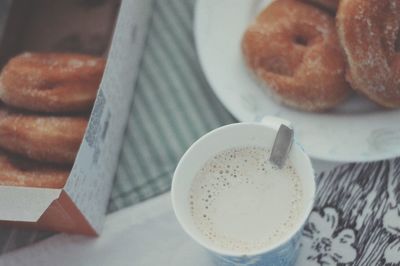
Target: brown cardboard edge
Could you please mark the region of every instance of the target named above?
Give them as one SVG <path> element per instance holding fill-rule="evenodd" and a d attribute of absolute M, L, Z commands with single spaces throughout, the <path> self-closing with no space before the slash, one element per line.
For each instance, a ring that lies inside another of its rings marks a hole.
<path fill-rule="evenodd" d="M 0 221 L 0 224 L 11 227 L 12 226 L 16 226 L 29 229 L 35 228 L 36 229 L 54 231 L 67 233 L 80 234 L 90 236 L 97 236 L 98 234 L 89 223 L 83 215 L 75 205 L 68 194 L 64 190 L 60 193 L 60 197 L 52 202 L 50 205 L 37 221 L 38 222 L 27 222 L 5 221 Z"/>
<path fill-rule="evenodd" d="M 93 236 L 97 236 L 97 232 L 91 227 L 89 223 L 78 208 L 75 205 L 68 194 L 63 190 L 60 195 L 59 199 L 55 200 L 43 214 L 39 219 L 37 223 L 37 228 L 44 228 L 48 230 L 55 231 L 61 231 L 67 233 L 76 233 Z"/>

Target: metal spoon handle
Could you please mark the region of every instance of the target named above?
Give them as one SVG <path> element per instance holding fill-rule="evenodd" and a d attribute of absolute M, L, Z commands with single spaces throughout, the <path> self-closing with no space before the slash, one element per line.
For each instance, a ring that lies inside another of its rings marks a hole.
<path fill-rule="evenodd" d="M 276 136 L 270 157 L 269 161 L 275 165 L 279 168 L 283 167 L 286 161 L 292 145 L 293 142 L 294 130 L 283 124 L 280 126 Z"/>

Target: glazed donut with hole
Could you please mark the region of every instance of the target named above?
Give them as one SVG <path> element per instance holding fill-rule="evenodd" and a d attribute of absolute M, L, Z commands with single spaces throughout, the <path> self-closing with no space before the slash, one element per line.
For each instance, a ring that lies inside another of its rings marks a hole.
<path fill-rule="evenodd" d="M 345 79 L 345 61 L 339 43 L 336 31 L 334 18 L 325 12 L 311 5 L 295 0 L 278 0 L 269 5 L 256 19 L 254 23 L 249 26 L 242 39 L 242 50 L 246 62 L 249 68 L 263 85 L 271 92 L 273 96 L 283 103 L 294 108 L 309 111 L 320 111 L 329 109 L 336 106 L 348 96 L 350 89 Z"/>
<path fill-rule="evenodd" d="M 53 113 L 76 112 L 85 112 L 90 110 L 95 100 L 104 69 L 105 63 L 105 59 L 88 55 L 61 53 L 24 53 L 13 58 L 5 65 L 0 76 L 0 99 L 8 105 L 26 110 Z"/>

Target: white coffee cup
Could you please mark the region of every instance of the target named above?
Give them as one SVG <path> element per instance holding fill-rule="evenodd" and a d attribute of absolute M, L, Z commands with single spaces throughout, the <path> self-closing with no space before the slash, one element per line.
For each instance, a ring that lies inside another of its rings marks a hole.
<path fill-rule="evenodd" d="M 299 145 L 295 142 L 289 154 L 289 159 L 300 178 L 304 197 L 304 207 L 301 211 L 301 215 L 299 220 L 292 230 L 286 234 L 284 238 L 270 246 L 260 251 L 245 254 L 238 252 L 223 250 L 211 245 L 206 241 L 199 230 L 196 226 L 191 213 L 189 198 L 190 189 L 193 181 L 197 173 L 207 161 L 218 153 L 225 150 L 238 147 L 251 146 L 262 146 L 267 145 L 271 146 L 275 139 L 278 128 L 282 124 L 291 125 L 287 121 L 274 117 L 266 117 L 259 123 L 238 123 L 225 126 L 216 129 L 208 133 L 195 142 L 186 152 L 181 159 L 174 174 L 172 185 L 171 193 L 173 208 L 177 219 L 186 233 L 196 242 L 210 251 L 216 259 L 218 265 L 292 265 L 296 259 L 301 231 L 312 209 L 316 189 L 314 171 L 310 159 Z"/>

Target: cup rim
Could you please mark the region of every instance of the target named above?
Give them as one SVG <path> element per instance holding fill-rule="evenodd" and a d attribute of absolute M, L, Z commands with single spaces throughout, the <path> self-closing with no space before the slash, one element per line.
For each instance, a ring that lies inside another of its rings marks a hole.
<path fill-rule="evenodd" d="M 191 232 L 181 216 L 177 208 L 177 196 L 175 188 L 176 186 L 176 176 L 179 170 L 182 166 L 186 158 L 191 151 L 205 139 L 219 131 L 240 126 L 262 126 L 269 127 L 268 125 L 260 122 L 239 122 L 222 126 L 208 132 L 192 143 L 192 144 L 181 157 L 174 172 L 171 187 L 171 200 L 174 213 L 179 224 L 190 238 L 208 250 L 217 254 L 224 256 L 238 257 L 245 256 L 258 256 L 275 250 L 287 243 L 302 229 L 308 218 L 312 210 L 314 204 L 316 192 L 315 170 L 314 169 L 309 156 L 305 152 L 300 144 L 294 141 L 292 148 L 298 149 L 305 157 L 313 173 L 314 173 L 311 191 L 312 195 L 310 202 L 304 207 L 304 215 L 298 222 L 294 228 L 290 231 L 288 235 L 283 238 L 279 241 L 267 248 L 258 249 L 248 252 L 239 252 L 212 246 L 211 246 Z M 271 126 L 270 128 L 274 130 Z"/>

